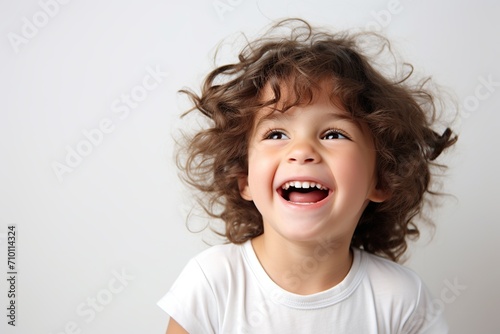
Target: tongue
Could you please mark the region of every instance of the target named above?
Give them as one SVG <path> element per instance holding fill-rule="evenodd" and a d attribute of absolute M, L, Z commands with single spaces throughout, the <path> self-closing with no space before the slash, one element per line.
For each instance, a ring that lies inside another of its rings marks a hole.
<path fill-rule="evenodd" d="M 306 193 L 295 191 L 293 191 L 289 193 L 289 201 L 297 203 L 314 203 L 319 201 L 325 198 L 326 196 L 325 191 L 318 190 L 314 190 Z"/>

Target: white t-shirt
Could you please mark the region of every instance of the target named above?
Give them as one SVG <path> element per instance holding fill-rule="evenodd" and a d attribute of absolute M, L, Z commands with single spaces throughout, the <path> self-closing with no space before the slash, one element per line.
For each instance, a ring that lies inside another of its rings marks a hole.
<path fill-rule="evenodd" d="M 432 298 L 420 278 L 411 270 L 393 262 L 357 249 L 353 249 L 353 261 L 350 271 L 343 281 L 328 290 L 310 295 L 297 295 L 284 290 L 271 280 L 259 262 L 250 241 L 240 245 L 230 244 L 214 246 L 202 252 L 188 263 L 170 290 L 157 304 L 191 334 L 206 333 L 257 333 L 261 334 L 274 333 L 343 333 L 364 334 L 377 333 L 381 334 L 400 333 L 447 333 L 448 329 L 441 312 L 433 308 Z M 290 279 L 307 280 L 308 274 L 314 271 L 315 261 L 321 261 L 319 252 L 317 257 L 306 260 L 300 270 L 290 272 Z"/>

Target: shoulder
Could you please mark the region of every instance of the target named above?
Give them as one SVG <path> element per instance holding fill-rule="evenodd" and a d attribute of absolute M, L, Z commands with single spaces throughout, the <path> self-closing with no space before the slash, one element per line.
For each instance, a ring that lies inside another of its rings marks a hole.
<path fill-rule="evenodd" d="M 411 269 L 402 265 L 381 257 L 361 250 L 357 250 L 362 259 L 363 266 L 366 271 L 366 278 L 373 284 L 377 286 L 390 288 L 390 291 L 405 293 L 413 292 L 418 293 L 418 290 L 422 287 L 423 283 L 420 277 Z"/>
<path fill-rule="evenodd" d="M 246 261 L 244 260 L 243 249 L 245 244 L 224 244 L 212 246 L 203 251 L 190 260 L 186 267 L 192 267 L 192 269 L 198 271 L 198 279 L 201 279 L 211 286 L 213 290 L 216 289 L 226 287 L 237 277 L 243 275 L 247 269 Z"/>
<path fill-rule="evenodd" d="M 239 282 L 237 276 L 243 270 L 241 245 L 225 244 L 213 246 L 199 253 L 188 262 L 166 295 L 157 304 L 170 315 L 177 322 L 190 333 L 215 333 L 219 327 L 220 314 L 224 313 L 224 304 L 227 299 L 234 282 Z"/>
<path fill-rule="evenodd" d="M 214 245 L 199 253 L 189 260 L 172 286 L 171 291 L 178 291 L 184 293 L 188 292 L 193 293 L 199 293 L 203 291 L 206 293 L 215 293 L 221 287 L 225 286 L 235 272 L 239 272 L 238 267 L 243 267 L 242 261 L 242 257 L 240 249 L 243 246 L 232 244 Z"/>
<path fill-rule="evenodd" d="M 190 261 L 197 264 L 204 272 L 205 270 L 212 271 L 217 271 L 223 269 L 229 269 L 229 267 L 240 265 L 242 261 L 242 249 L 244 244 L 237 244 L 227 243 L 229 244 L 214 245 L 198 254 Z"/>
<path fill-rule="evenodd" d="M 394 314 L 398 314 L 401 318 L 400 323 L 395 327 L 405 333 L 447 333 L 447 326 L 442 313 L 434 305 L 434 300 L 430 292 L 421 278 L 414 271 L 409 268 L 381 257 L 359 250 L 358 250 L 365 271 L 364 282 L 362 285 L 367 293 L 373 297 L 374 303 L 381 313 Z"/>
<path fill-rule="evenodd" d="M 240 248 L 244 245 L 242 244 L 225 243 L 223 244 L 213 245 L 197 254 L 194 258 L 199 261 L 209 261 L 215 258 L 226 257 L 231 258 L 235 253 L 239 252 L 239 248 Z"/>
<path fill-rule="evenodd" d="M 379 310 L 384 310 L 389 313 L 397 313 L 409 315 L 418 308 L 419 303 L 421 302 L 422 294 L 426 292 L 424 284 L 421 278 L 412 270 L 402 265 L 381 257 L 366 252 L 360 251 L 362 266 L 365 271 L 365 275 L 362 284 L 363 291 L 372 298 L 375 304 Z"/>

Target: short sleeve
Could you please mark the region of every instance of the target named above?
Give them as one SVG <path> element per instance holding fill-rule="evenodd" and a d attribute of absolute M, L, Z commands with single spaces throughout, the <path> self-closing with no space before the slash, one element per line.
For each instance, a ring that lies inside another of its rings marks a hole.
<path fill-rule="evenodd" d="M 191 334 L 206 333 L 216 333 L 218 328 L 217 319 L 217 309 L 216 300 L 204 273 L 196 260 L 192 259 L 188 263 L 179 276 L 169 291 L 163 298 L 158 301 L 157 305 L 161 308 L 187 331 Z"/>
<path fill-rule="evenodd" d="M 418 301 L 415 307 L 415 309 L 411 316 L 405 325 L 403 332 L 410 334 L 447 334 L 449 330 L 443 314 L 443 309 L 437 301 L 440 301 L 433 298 L 430 292 L 425 285 L 421 282 Z"/>

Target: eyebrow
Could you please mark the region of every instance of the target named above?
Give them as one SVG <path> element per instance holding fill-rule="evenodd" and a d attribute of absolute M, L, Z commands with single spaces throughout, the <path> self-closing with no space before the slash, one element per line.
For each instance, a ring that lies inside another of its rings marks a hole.
<path fill-rule="evenodd" d="M 277 116 L 286 116 L 285 113 L 278 111 L 275 110 L 271 112 L 262 117 L 260 117 L 255 125 L 254 129 L 258 129 L 262 124 L 267 122 L 270 121 L 276 121 L 280 119 L 278 118 L 282 118 Z"/>
<path fill-rule="evenodd" d="M 287 113 L 274 110 L 262 117 L 260 117 L 255 125 L 254 129 L 258 129 L 263 123 L 270 121 L 278 121 L 283 118 L 287 118 Z M 343 113 L 333 112 L 328 114 L 327 117 L 332 118 L 335 120 L 344 120 L 348 121 L 352 123 L 361 129 L 359 122 L 355 119 L 354 119 L 352 115 L 344 111 Z"/>

